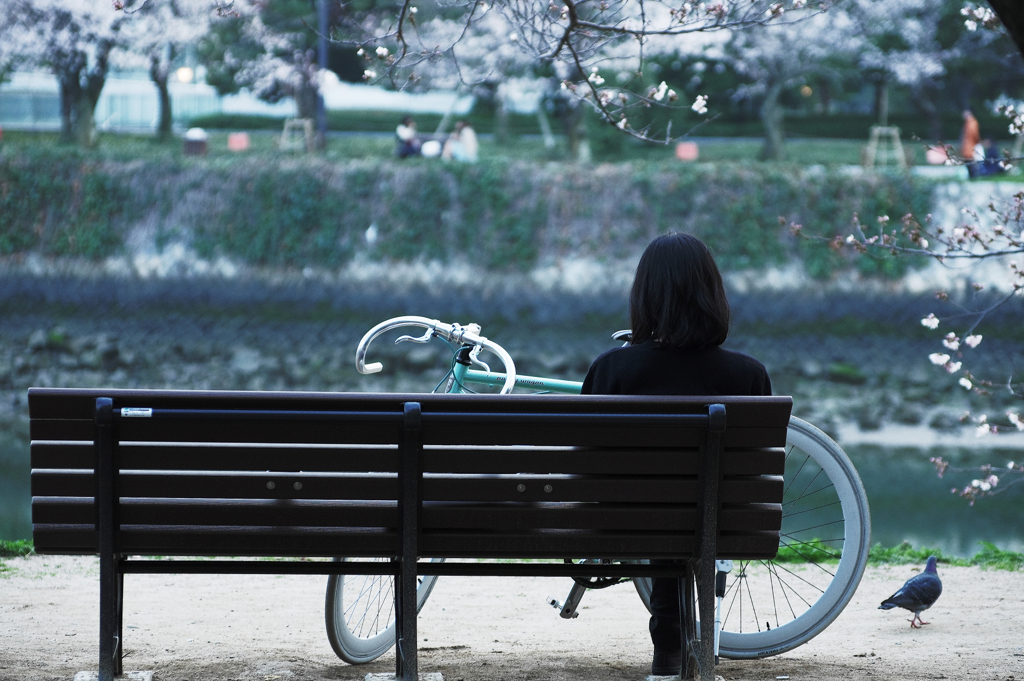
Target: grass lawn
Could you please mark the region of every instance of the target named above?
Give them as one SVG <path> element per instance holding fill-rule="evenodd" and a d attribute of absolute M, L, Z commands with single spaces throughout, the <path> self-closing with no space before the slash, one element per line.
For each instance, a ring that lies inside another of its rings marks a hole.
<path fill-rule="evenodd" d="M 109 132 L 100 134 L 97 147 L 82 153 L 91 158 L 113 160 L 151 159 L 180 160 L 185 158 L 181 138 L 159 144 L 152 136 Z M 805 166 L 809 165 L 840 166 L 859 165 L 866 139 L 798 138 L 787 141 L 785 160 L 776 163 Z M 489 135 L 482 135 L 480 142 L 480 158 L 483 163 L 510 160 L 541 162 L 563 162 L 569 160 L 564 140 L 556 137 L 555 147 L 546 148 L 540 136 L 511 137 L 506 144 L 500 145 Z M 639 162 L 676 164 L 675 146 L 639 142 L 630 138 L 612 139 L 602 136 L 593 141 L 593 163 Z M 384 160 L 394 158 L 394 138 L 388 133 L 331 133 L 325 157 L 333 161 L 358 160 Z M 228 130 L 210 130 L 208 139 L 206 160 L 226 160 L 257 156 L 301 156 L 302 152 L 278 152 L 280 133 L 273 130 L 249 130 L 250 148 L 242 153 L 228 150 Z M 696 163 L 733 163 L 752 164 L 767 163 L 757 160 L 763 142 L 756 138 L 698 138 L 691 140 L 698 144 L 699 154 Z M 0 153 L 45 148 L 71 150 L 77 147 L 60 144 L 56 133 L 46 133 L 5 130 L 0 145 Z M 917 159 L 924 159 L 924 144 L 907 140 L 906 145 Z M 430 159 L 412 159 L 409 163 L 430 163 Z"/>

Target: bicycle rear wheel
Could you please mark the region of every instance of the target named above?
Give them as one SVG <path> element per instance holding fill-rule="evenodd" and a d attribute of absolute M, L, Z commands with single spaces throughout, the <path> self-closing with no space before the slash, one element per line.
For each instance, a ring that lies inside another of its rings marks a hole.
<path fill-rule="evenodd" d="M 736 561 L 727 581 L 727 592 L 722 602 L 720 656 L 736 659 L 765 657 L 788 651 L 810 640 L 831 623 L 849 602 L 861 580 L 870 547 L 870 515 L 866 495 L 855 468 L 841 448 L 818 428 L 793 416 L 788 429 L 783 518 L 779 554 L 771 561 Z M 633 582 L 647 609 L 650 603 L 650 579 L 640 579 Z"/>
<path fill-rule="evenodd" d="M 327 587 L 325 613 L 327 634 L 332 648 L 338 657 L 351 664 L 361 664 L 373 661 L 388 651 L 395 643 L 394 577 L 389 575 L 330 575 Z M 437 576 L 420 576 L 418 580 L 416 604 L 417 612 L 423 607 L 436 581 Z M 335 560 L 387 561 L 387 558 L 340 558 Z"/>

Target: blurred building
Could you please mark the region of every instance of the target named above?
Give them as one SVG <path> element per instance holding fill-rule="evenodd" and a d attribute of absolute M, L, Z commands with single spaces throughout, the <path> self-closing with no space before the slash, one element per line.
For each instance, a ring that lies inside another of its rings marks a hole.
<path fill-rule="evenodd" d="M 294 116 L 296 108 L 290 97 L 273 104 L 263 101 L 246 92 L 221 97 L 213 87 L 202 82 L 202 74 L 195 74 L 189 69 L 179 69 L 169 84 L 175 128 L 187 128 L 194 117 L 219 113 L 262 115 L 284 118 Z M 325 106 L 330 110 L 390 110 L 408 113 L 451 113 L 464 116 L 472 108 L 473 98 L 450 92 L 435 92 L 420 94 L 390 91 L 371 85 L 346 83 L 328 76 L 324 89 Z M 17 72 L 0 87 L 0 128 L 35 130 L 58 130 L 60 126 L 60 99 L 58 82 L 52 74 L 41 72 Z M 98 129 L 143 132 L 156 130 L 159 113 L 157 88 L 145 72 L 128 72 L 109 75 L 96 108 L 95 118 Z"/>

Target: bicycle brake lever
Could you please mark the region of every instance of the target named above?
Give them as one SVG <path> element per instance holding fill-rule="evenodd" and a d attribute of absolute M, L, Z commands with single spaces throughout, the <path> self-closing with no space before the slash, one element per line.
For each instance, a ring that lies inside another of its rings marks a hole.
<path fill-rule="evenodd" d="M 472 364 L 477 365 L 483 367 L 486 372 L 490 373 L 491 371 L 488 365 L 484 362 L 478 358 L 478 356 L 483 347 L 479 345 L 474 346 L 470 353 L 469 357 Z"/>
<path fill-rule="evenodd" d="M 398 344 L 402 342 L 426 343 L 430 341 L 434 334 L 433 330 L 428 330 L 422 337 L 416 337 L 405 335 L 400 337 L 395 340 L 395 344 Z"/>

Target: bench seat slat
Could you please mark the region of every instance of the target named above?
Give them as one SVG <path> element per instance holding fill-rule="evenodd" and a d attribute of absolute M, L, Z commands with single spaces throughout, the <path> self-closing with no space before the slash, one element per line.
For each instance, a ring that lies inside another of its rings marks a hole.
<path fill-rule="evenodd" d="M 161 500 L 124 498 L 119 507 L 120 522 L 126 525 L 191 525 L 359 527 L 393 527 L 398 524 L 396 502 L 341 502 L 307 501 L 292 502 L 236 500 L 176 499 Z M 560 528 L 586 530 L 630 530 L 653 531 L 692 530 L 696 527 L 696 511 L 693 505 L 671 505 L 642 507 L 632 504 L 539 503 L 527 507 L 504 504 L 429 502 L 424 505 L 421 521 L 424 529 L 487 529 L 507 527 L 519 530 L 534 528 Z M 781 525 L 781 504 L 743 504 L 723 508 L 720 518 L 721 530 L 779 530 Z M 90 498 L 40 498 L 33 503 L 32 518 L 34 524 L 77 524 L 96 515 Z"/>
<path fill-rule="evenodd" d="M 389 530 L 252 527 L 240 528 L 228 526 L 182 527 L 125 526 L 120 533 L 120 550 L 127 554 L 154 555 L 267 556 L 320 557 L 338 556 L 392 556 L 396 550 L 397 534 Z M 424 531 L 421 540 L 421 557 L 470 558 L 567 558 L 574 557 L 657 558 L 691 553 L 693 546 L 693 533 L 582 532 L 568 531 L 506 533 Z M 46 525 L 37 527 L 38 553 L 64 553 L 71 549 L 87 553 L 95 551 L 95 532 L 84 525 Z M 778 547 L 778 532 L 722 533 L 719 543 L 719 556 L 773 557 Z"/>
<path fill-rule="evenodd" d="M 328 476 L 301 473 L 209 472 L 147 472 L 125 471 L 119 477 L 120 495 L 128 497 L 217 498 L 232 499 L 396 499 L 398 492 L 397 478 L 392 474 L 339 474 Z M 696 501 L 697 485 L 693 477 L 522 475 L 468 475 L 426 474 L 423 481 L 424 501 L 560 501 L 674 503 Z M 94 475 L 84 471 L 37 470 L 32 473 L 31 486 L 32 496 L 90 496 L 95 490 Z M 783 481 L 779 476 L 725 478 L 722 484 L 720 496 L 723 503 L 769 503 L 781 497 Z"/>
<path fill-rule="evenodd" d="M 424 471 L 432 472 L 516 473 L 520 472 L 602 474 L 618 472 L 655 475 L 697 475 L 699 460 L 697 451 L 607 448 L 569 448 L 445 447 L 425 450 L 423 460 Z M 397 446 L 304 447 L 300 446 L 225 446 L 165 444 L 137 445 L 126 443 L 118 447 L 122 469 L 165 469 L 171 461 L 176 468 L 191 470 L 259 470 L 346 471 L 375 470 L 393 472 L 397 470 Z M 95 452 L 92 442 L 42 442 L 32 443 L 32 467 L 39 468 L 92 469 L 95 464 Z M 784 473 L 785 455 L 781 449 L 731 449 L 722 454 L 721 467 L 723 475 L 780 475 Z"/>

